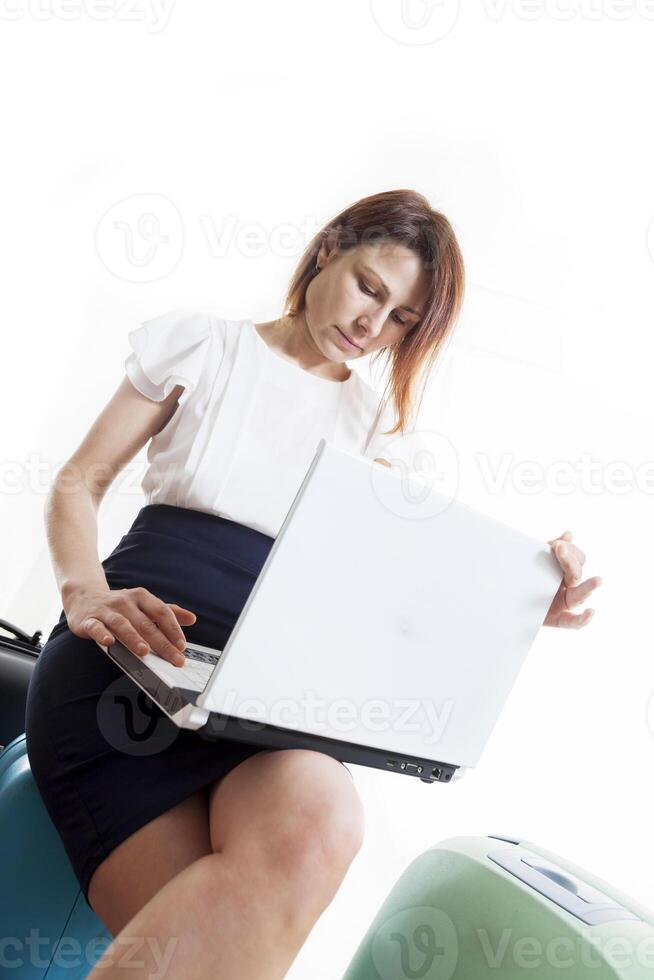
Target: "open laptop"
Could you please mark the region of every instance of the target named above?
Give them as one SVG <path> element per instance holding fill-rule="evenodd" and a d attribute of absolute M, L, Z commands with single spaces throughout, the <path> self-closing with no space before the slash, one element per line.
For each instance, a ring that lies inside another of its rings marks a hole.
<path fill-rule="evenodd" d="M 231 738 L 270 748 L 306 748 L 324 752 L 340 760 L 444 783 L 476 765 L 562 579 L 561 567 L 547 545 L 428 488 L 420 476 L 411 477 L 343 450 L 323 438 L 223 651 L 188 643 L 184 667 L 176 667 L 151 652 L 142 659 L 118 642 L 102 648 L 179 727 L 194 729 L 207 738 Z"/>

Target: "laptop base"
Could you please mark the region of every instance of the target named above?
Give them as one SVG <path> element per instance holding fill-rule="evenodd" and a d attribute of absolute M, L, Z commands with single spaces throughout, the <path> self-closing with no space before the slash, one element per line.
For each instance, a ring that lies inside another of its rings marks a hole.
<path fill-rule="evenodd" d="M 450 782 L 459 766 L 430 759 L 398 755 L 388 751 L 275 726 L 265 723 L 211 712 L 206 723 L 195 731 L 197 735 L 210 740 L 226 738 L 258 745 L 264 749 L 303 748 L 321 752 L 341 761 L 417 777 L 424 782 Z"/>

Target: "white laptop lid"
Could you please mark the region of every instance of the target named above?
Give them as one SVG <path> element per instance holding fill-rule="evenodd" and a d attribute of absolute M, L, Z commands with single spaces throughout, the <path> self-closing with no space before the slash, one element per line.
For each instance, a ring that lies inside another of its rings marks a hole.
<path fill-rule="evenodd" d="M 344 451 L 323 439 L 207 687 L 197 704 L 213 711 L 399 753 L 465 766 L 475 766 L 562 578 L 560 566 L 545 544 L 455 501 L 433 493 L 433 506 L 415 508 L 423 516 L 412 518 L 406 503 L 406 484 L 397 471 Z"/>

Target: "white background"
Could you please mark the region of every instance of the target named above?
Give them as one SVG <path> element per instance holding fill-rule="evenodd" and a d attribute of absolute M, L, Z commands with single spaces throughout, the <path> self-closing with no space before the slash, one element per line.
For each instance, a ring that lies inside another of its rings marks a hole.
<path fill-rule="evenodd" d="M 478 767 L 455 785 L 442 786 L 352 767 L 368 818 L 366 841 L 338 894 L 302 948 L 289 976 L 326 980 L 340 975 L 393 882 L 416 854 L 448 837 L 504 831 L 533 841 L 586 867 L 644 903 L 654 906 L 651 813 L 654 729 L 651 626 L 654 475 L 652 433 L 654 145 L 651 110 L 654 3 L 610 0 L 471 4 L 336 0 L 319 6 L 296 0 L 235 4 L 97 5 L 35 5 L 1 2 L 0 74 L 4 96 L 1 211 L 2 447 L 0 615 L 47 637 L 61 610 L 45 542 L 42 512 L 48 485 L 121 381 L 129 329 L 170 309 L 189 305 L 259 322 L 279 316 L 286 284 L 304 246 L 317 228 L 358 197 L 402 186 L 420 191 L 452 221 L 464 254 L 468 280 L 464 315 L 422 405 L 421 427 L 447 435 L 457 449 L 461 499 L 546 541 L 569 529 L 587 554 L 586 574 L 603 576 L 591 624 L 579 632 L 543 628 Z M 101 559 L 110 552 L 142 505 L 143 451 L 102 505 L 98 546 Z M 540 469 L 542 480 L 521 480 L 519 466 L 530 460 Z M 591 485 L 579 466 L 584 453 L 595 464 Z M 555 483 L 558 462 L 570 467 L 566 486 Z M 156 238 L 138 217 L 154 213 Z"/>

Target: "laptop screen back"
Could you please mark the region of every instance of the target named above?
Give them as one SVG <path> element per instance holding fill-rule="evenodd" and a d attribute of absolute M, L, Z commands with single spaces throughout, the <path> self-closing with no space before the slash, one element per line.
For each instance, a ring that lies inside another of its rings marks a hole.
<path fill-rule="evenodd" d="M 256 723 L 261 722 L 386 750 L 466 766 L 475 766 L 561 580 L 560 566 L 546 545 L 454 500 L 432 495 L 431 506 L 416 508 L 417 517 L 406 504 L 407 487 L 397 471 L 350 454 L 323 440 L 235 627 L 210 684 L 198 703 L 206 708 Z"/>

